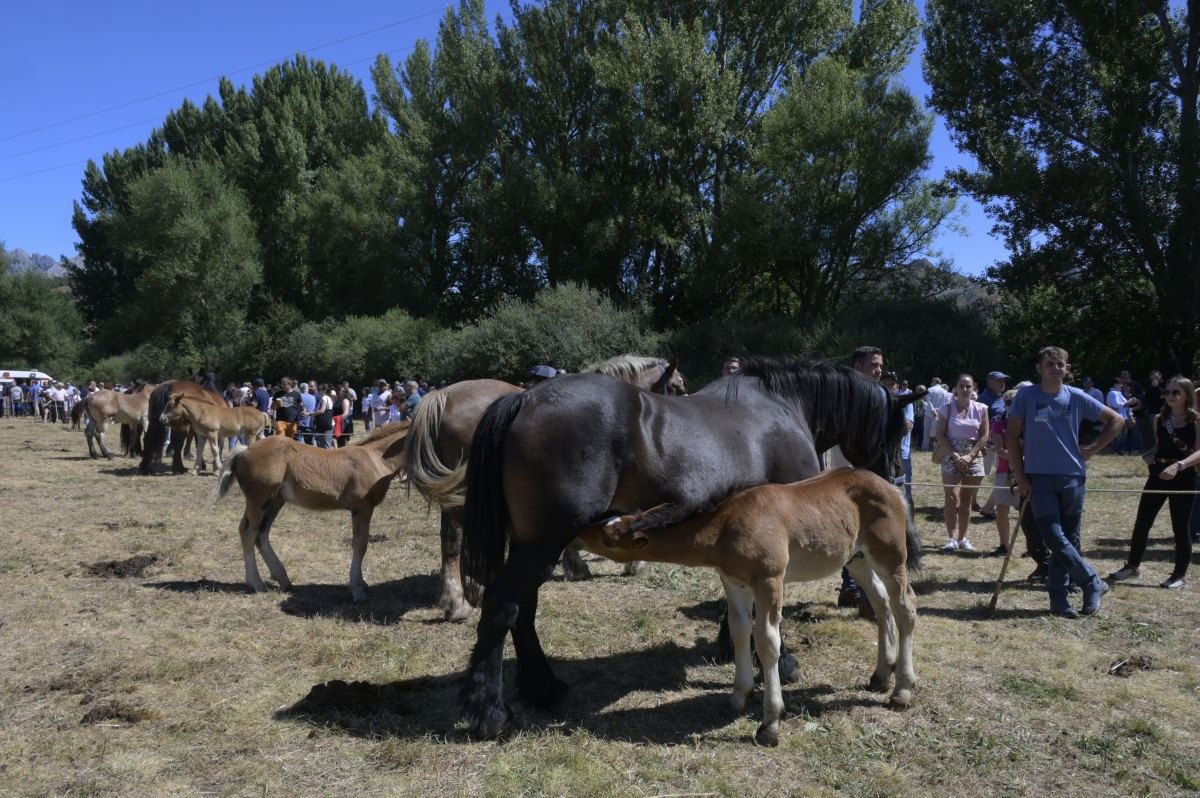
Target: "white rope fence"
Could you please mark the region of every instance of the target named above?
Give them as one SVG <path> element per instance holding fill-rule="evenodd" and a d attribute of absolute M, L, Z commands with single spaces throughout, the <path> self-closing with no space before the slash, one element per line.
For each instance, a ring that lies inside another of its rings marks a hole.
<path fill-rule="evenodd" d="M 1152 490 L 1134 489 L 1100 488 L 1085 486 L 1085 492 L 1092 493 L 1139 494 L 1176 495 L 1200 495 L 1200 490 Z M 948 487 L 956 487 L 980 490 L 993 488 L 985 483 L 977 485 L 947 485 L 940 483 L 926 483 L 912 482 L 910 483 L 898 483 L 901 485 L 914 488 L 933 488 L 942 489 Z M 1010 485 L 1009 490 L 1014 493 L 1017 489 L 1016 485 Z"/>

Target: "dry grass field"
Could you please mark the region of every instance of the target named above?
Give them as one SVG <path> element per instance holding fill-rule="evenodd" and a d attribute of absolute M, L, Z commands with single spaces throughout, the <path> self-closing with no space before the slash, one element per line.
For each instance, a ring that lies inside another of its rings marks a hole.
<path fill-rule="evenodd" d="M 1166 512 L 1155 530 L 1140 584 L 1117 586 L 1098 617 L 1069 621 L 1048 616 L 1046 596 L 1020 582 L 1032 565 L 1018 558 L 995 619 L 982 616 L 1000 560 L 930 552 L 919 582 L 914 708 L 898 713 L 863 689 L 873 662 L 874 628 L 833 604 L 836 579 L 790 587 L 783 632 L 801 662 L 802 680 L 784 689 L 789 711 L 778 749 L 758 749 L 751 742 L 760 709 L 757 696 L 743 718 L 726 709 L 734 668 L 712 661 L 721 589 L 714 574 L 660 565 L 637 577 L 621 577 L 617 566 L 594 558 L 595 579 L 585 583 L 550 582 L 542 591 L 539 632 L 559 675 L 574 687 L 559 715 L 545 715 L 514 703 L 521 726 L 502 741 L 474 742 L 456 724 L 456 686 L 473 640 L 473 624 L 444 624 L 436 611 L 437 517 L 397 486 L 376 514 L 365 569 L 371 599 L 359 609 L 348 596 L 349 518 L 285 508 L 271 536 L 296 585 L 292 593 L 246 594 L 236 533 L 241 495 L 211 505 L 212 476 L 137 476 L 131 460 L 88 460 L 83 435 L 17 418 L 0 422 L 0 486 L 4 522 L 0 552 L 0 795 L 41 796 L 661 796 L 1124 796 L 1196 794 L 1200 785 L 1200 587 L 1172 593 L 1155 586 L 1171 569 Z M 1122 565 L 1134 511 L 1134 496 L 1091 495 L 1084 520 L 1085 553 L 1104 574 Z M 1092 466 L 1092 486 L 1140 487 L 1140 461 L 1105 456 Z M 927 547 L 942 543 L 939 491 L 918 491 L 918 521 Z M 979 522 L 973 536 L 982 549 L 995 546 L 994 526 Z M 920 455 L 918 480 L 935 477 L 926 455 Z M 362 683 L 346 688 L 312 689 L 333 680 Z M 1109 666 L 1132 659 L 1116 676 Z"/>

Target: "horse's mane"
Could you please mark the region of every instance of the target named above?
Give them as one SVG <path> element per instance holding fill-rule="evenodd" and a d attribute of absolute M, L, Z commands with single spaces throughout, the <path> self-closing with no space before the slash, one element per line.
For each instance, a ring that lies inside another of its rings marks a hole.
<path fill-rule="evenodd" d="M 773 358 L 752 356 L 742 359 L 742 367 L 732 382 L 737 383 L 740 377 L 757 377 L 767 392 L 800 405 L 815 439 L 822 439 L 832 446 L 839 432 L 849 437 L 864 451 L 872 451 L 882 446 L 884 431 L 880 422 L 881 415 L 886 413 L 885 399 L 879 387 L 848 365 L 833 363 L 829 361 L 794 358 Z"/>
<path fill-rule="evenodd" d="M 665 365 L 666 361 L 661 358 L 632 354 L 624 354 L 602 361 L 590 364 L 582 369 L 582 373 L 598 373 L 628 382 L 634 381 L 640 373 L 654 367 Z"/>
<path fill-rule="evenodd" d="M 384 438 L 391 437 L 400 432 L 408 429 L 412 422 L 404 419 L 403 421 L 395 422 L 377 426 L 363 438 L 350 444 L 352 446 L 360 446 L 374 442 Z"/>

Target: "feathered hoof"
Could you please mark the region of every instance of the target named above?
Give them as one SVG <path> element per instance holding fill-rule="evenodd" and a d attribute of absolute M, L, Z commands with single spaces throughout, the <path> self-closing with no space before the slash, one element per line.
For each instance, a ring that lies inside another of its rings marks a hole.
<path fill-rule="evenodd" d="M 899 710 L 907 709 L 911 706 L 912 700 L 911 690 L 906 689 L 898 689 L 889 697 L 889 706 L 894 709 Z"/>
<path fill-rule="evenodd" d="M 459 623 L 468 619 L 472 613 L 472 606 L 464 601 L 452 606 L 442 606 L 443 619 L 448 622 Z"/>
<path fill-rule="evenodd" d="M 798 662 L 789 650 L 782 652 L 778 662 L 778 668 L 780 680 L 782 684 L 793 684 L 799 682 L 801 674 Z"/>
<path fill-rule="evenodd" d="M 476 709 L 467 709 L 464 713 L 463 717 L 467 724 L 467 731 L 470 736 L 476 739 L 494 739 L 500 736 L 510 724 L 512 716 L 508 709 L 503 703 Z"/>
<path fill-rule="evenodd" d="M 559 705 L 563 702 L 570 690 L 569 684 L 551 675 L 549 678 L 534 680 L 520 680 L 519 687 L 521 697 L 531 705 L 543 710 L 551 709 Z"/>
<path fill-rule="evenodd" d="M 877 673 L 873 673 L 870 678 L 867 687 L 868 691 L 879 693 L 886 693 L 891 687 L 891 678 L 890 674 L 882 677 Z"/>
<path fill-rule="evenodd" d="M 636 576 L 646 571 L 648 567 L 648 563 L 644 561 L 636 560 L 625 563 L 623 574 L 627 576 Z"/>
<path fill-rule="evenodd" d="M 759 727 L 756 732 L 754 738 L 757 745 L 768 747 L 778 747 L 779 737 L 778 725 L 768 725 L 764 724 Z"/>

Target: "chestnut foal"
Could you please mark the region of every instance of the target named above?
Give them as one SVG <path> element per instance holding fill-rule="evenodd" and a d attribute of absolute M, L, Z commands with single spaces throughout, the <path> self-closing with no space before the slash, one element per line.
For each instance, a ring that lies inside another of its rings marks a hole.
<path fill-rule="evenodd" d="M 878 660 L 870 681 L 871 690 L 886 692 L 895 674 L 895 686 L 889 701 L 896 707 L 908 707 L 916 679 L 912 663 L 912 638 L 917 610 L 908 579 L 908 564 L 919 567 L 919 551 L 910 552 L 906 528 L 907 509 L 901 494 L 890 483 L 869 471 L 842 468 L 793 484 L 759 486 L 735 492 L 714 508 L 681 521 L 670 505 L 611 519 L 604 525 L 588 526 L 579 538 L 590 550 L 619 562 L 636 559 L 715 568 L 720 572 L 729 607 L 729 623 L 735 650 L 735 681 L 731 702 L 734 710 L 741 713 L 754 685 L 750 629 L 762 668 L 764 691 L 763 720 L 754 737 L 760 745 L 777 745 L 784 706 L 778 669 L 784 583 L 815 580 L 837 573 L 844 564 L 866 592 L 878 621 Z"/>

